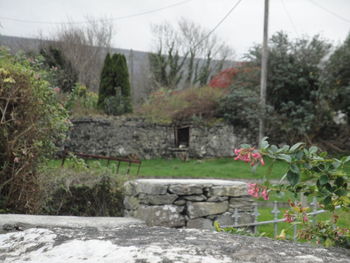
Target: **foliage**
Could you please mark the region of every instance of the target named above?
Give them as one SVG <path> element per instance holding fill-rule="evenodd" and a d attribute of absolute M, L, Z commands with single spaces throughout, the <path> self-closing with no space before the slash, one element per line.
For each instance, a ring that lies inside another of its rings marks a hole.
<path fill-rule="evenodd" d="M 226 232 L 226 233 L 242 235 L 256 237 L 262 237 L 266 235 L 266 233 L 264 232 L 258 234 L 254 234 L 251 230 L 242 228 L 226 227 L 221 227 L 219 223 L 216 220 L 214 223 L 214 227 L 217 232 Z"/>
<path fill-rule="evenodd" d="M 74 162 L 74 166 L 54 168 L 47 168 L 42 170 L 40 178 L 41 194 L 41 213 L 45 214 L 56 215 L 94 216 L 122 216 L 123 206 L 123 201 L 122 188 L 123 182 L 128 178 L 120 178 L 113 174 L 111 170 L 101 167 L 98 169 L 88 169 L 86 163 L 79 158 L 73 157 Z"/>
<path fill-rule="evenodd" d="M 171 123 L 172 122 L 176 123 L 182 121 L 210 120 L 216 117 L 216 113 L 218 102 L 224 95 L 225 91 L 221 89 L 217 89 L 209 87 L 202 87 L 200 88 L 191 88 L 180 91 L 174 91 L 162 89 L 152 93 L 148 101 L 138 109 L 138 113 L 145 117 L 150 119 L 155 122 Z"/>
<path fill-rule="evenodd" d="M 58 49 L 52 46 L 48 46 L 47 48 L 41 48 L 40 53 L 44 59 L 44 63 L 47 69 L 52 69 L 54 72 L 54 86 L 59 87 L 61 91 L 70 92 L 73 88 L 75 84 L 78 80 L 78 74 L 69 60 L 63 56 L 62 52 Z"/>
<path fill-rule="evenodd" d="M 216 75 L 212 77 L 208 85 L 211 87 L 224 88 L 228 88 L 232 83 L 234 78 L 237 74 L 238 73 L 238 69 L 236 68 L 228 68 L 220 72 Z"/>
<path fill-rule="evenodd" d="M 274 160 L 278 160 L 288 163 L 287 171 L 280 180 L 280 184 L 276 184 L 272 185 L 265 179 L 263 186 L 271 191 L 284 192 L 292 192 L 296 197 L 299 192 L 306 196 L 312 196 L 317 197 L 320 206 L 329 211 L 334 211 L 337 206 L 345 210 L 349 211 L 350 207 L 349 176 L 344 170 L 345 164 L 350 161 L 350 156 L 344 157 L 340 159 L 328 157 L 327 152 L 320 152 L 316 146 L 306 147 L 304 143 L 298 143 L 292 146 L 285 145 L 280 148 L 274 145 L 270 145 L 265 138 L 261 143 L 259 153 Z M 338 245 L 337 241 L 344 238 L 347 240 L 344 244 L 348 242 L 349 229 L 345 231 L 344 236 L 339 234 L 339 229 L 335 227 L 329 227 L 329 222 L 321 222 L 315 227 L 308 224 L 307 208 L 293 202 L 289 202 L 293 212 L 285 212 L 285 220 L 288 222 L 294 222 L 299 218 L 298 223 L 305 227 L 300 232 L 300 236 L 304 238 L 308 237 L 326 242 L 325 245 L 333 243 Z M 255 149 L 247 145 L 242 145 L 242 149 L 239 151 L 239 155 L 236 159 L 242 160 L 242 154 L 247 154 L 246 158 L 250 159 L 250 150 Z M 328 238 L 322 238 L 325 234 Z M 255 166 L 260 164 L 256 161 Z M 333 231 L 331 234 L 327 231 Z"/>
<path fill-rule="evenodd" d="M 329 93 L 327 94 L 332 102 L 333 102 L 333 106 L 336 111 L 340 111 L 346 114 L 349 124 L 350 116 L 350 64 L 350 33 L 345 40 L 332 54 L 328 60 L 325 67 L 324 76 L 324 89 L 327 89 Z"/>
<path fill-rule="evenodd" d="M 231 96 L 221 102 L 224 114 L 224 118 L 231 122 L 242 123 L 252 129 L 257 128 L 257 117 L 265 116 L 267 131 L 267 135 L 272 138 L 278 138 L 278 142 L 283 141 L 293 143 L 300 140 L 311 142 L 327 128 L 332 120 L 332 110 L 326 96 L 327 90 L 323 89 L 321 83 L 322 66 L 324 58 L 329 54 L 331 45 L 317 35 L 310 39 L 304 37 L 291 41 L 285 33 L 279 32 L 272 36 L 269 43 L 269 57 L 267 87 L 267 108 L 265 112 L 255 105 L 259 98 L 261 54 L 261 46 L 254 46 L 246 55 L 247 62 L 241 65 L 231 87 Z M 240 97 L 247 97 L 242 103 L 237 103 Z M 254 103 L 247 101 L 254 99 Z"/>
<path fill-rule="evenodd" d="M 89 92 L 85 86 L 79 83 L 77 83 L 74 87 L 71 93 L 67 94 L 58 93 L 59 101 L 64 102 L 65 108 L 69 111 L 71 116 L 83 116 L 90 115 L 94 113 L 98 114 L 99 113 L 97 105 L 98 99 L 98 95 L 93 92 Z"/>
<path fill-rule="evenodd" d="M 106 55 L 104 66 L 101 75 L 101 80 L 100 84 L 98 104 L 107 114 L 118 115 L 132 112 L 131 96 L 130 91 L 130 86 L 128 70 L 125 56 L 121 54 L 114 54 L 112 57 L 108 54 Z"/>
<path fill-rule="evenodd" d="M 23 57 L 14 57 L 10 55 L 5 51 L 1 49 L 0 54 L 0 171 L 0 186 L 1 206 L 6 209 L 10 209 L 17 212 L 34 212 L 37 208 L 38 194 L 37 165 L 56 150 L 55 143 L 64 138 L 66 132 L 69 126 L 68 115 L 63 106 L 59 104 L 53 90 L 45 79 L 48 75 L 46 71 L 41 71 L 31 66 L 29 61 Z"/>

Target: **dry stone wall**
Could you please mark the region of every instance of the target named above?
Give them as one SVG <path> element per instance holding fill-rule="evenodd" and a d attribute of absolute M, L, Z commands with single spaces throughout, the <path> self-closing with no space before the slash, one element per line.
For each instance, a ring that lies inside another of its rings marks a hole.
<path fill-rule="evenodd" d="M 254 220 L 251 215 L 253 208 L 253 201 L 247 194 L 247 187 L 246 183 L 233 181 L 201 179 L 138 179 L 140 180 L 130 181 L 125 184 L 125 197 L 124 201 L 125 211 L 125 216 L 135 217 L 143 220 L 150 226 L 182 227 L 206 229 L 212 229 L 214 220 L 218 222 L 222 225 L 234 225 L 234 219 L 232 216 L 236 207 L 241 215 L 239 223 L 250 223 Z"/>
<path fill-rule="evenodd" d="M 116 156 L 126 156 L 130 154 L 135 154 L 143 159 L 176 157 L 177 152 L 185 150 L 188 154 L 190 158 L 201 158 L 231 156 L 233 148 L 238 146 L 243 142 L 236 137 L 232 126 L 223 124 L 219 124 L 212 126 L 203 126 L 189 125 L 188 141 L 189 145 L 186 149 L 180 148 L 176 144 L 176 127 L 169 125 L 156 124 L 147 122 L 142 119 L 137 119 L 121 117 L 116 118 L 81 118 L 72 121 L 73 125 L 70 131 L 68 140 L 66 141 L 65 146 L 68 150 L 90 154 L 94 154 Z"/>

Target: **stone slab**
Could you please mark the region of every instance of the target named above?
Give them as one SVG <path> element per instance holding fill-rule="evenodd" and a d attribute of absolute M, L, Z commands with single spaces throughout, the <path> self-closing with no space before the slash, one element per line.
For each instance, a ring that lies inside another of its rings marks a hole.
<path fill-rule="evenodd" d="M 144 206 L 140 206 L 138 210 L 134 212 L 134 216 L 141 219 L 145 221 L 148 226 L 159 226 L 176 227 L 180 227 L 185 226 L 186 222 L 185 221 L 185 217 L 181 214 L 184 209 L 184 206 L 169 205 L 157 206 L 148 206 L 142 205 Z"/>
<path fill-rule="evenodd" d="M 350 263 L 350 249 L 328 249 L 312 245 L 295 243 L 290 241 L 278 241 L 273 239 L 234 235 L 203 230 L 193 229 L 176 229 L 160 227 L 153 227 L 124 225 L 104 231 L 89 229 L 78 229 L 56 228 L 49 229 L 33 228 L 18 232 L 12 232 L 0 235 L 0 262 L 53 263 L 93 263 L 97 262 L 112 263 L 166 263 L 263 263 L 315 263 L 319 262 L 328 263 Z"/>
<path fill-rule="evenodd" d="M 110 228 L 117 227 L 123 225 L 129 225 L 146 224 L 142 220 L 133 218 L 123 217 L 88 217 L 66 216 L 57 216 L 35 215 L 11 214 L 0 214 L 0 226 L 7 225 L 17 225 L 39 227 L 57 227 L 80 228 L 88 227 L 101 228 Z"/>
<path fill-rule="evenodd" d="M 229 202 L 226 201 L 222 202 L 188 202 L 187 205 L 187 212 L 188 216 L 192 219 L 206 216 L 210 215 L 221 214 L 227 211 L 228 209 L 228 203 Z"/>

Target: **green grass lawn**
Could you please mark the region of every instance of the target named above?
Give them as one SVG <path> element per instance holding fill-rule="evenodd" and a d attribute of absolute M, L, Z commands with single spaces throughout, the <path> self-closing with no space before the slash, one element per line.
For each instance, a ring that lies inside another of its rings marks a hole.
<path fill-rule="evenodd" d="M 272 162 L 268 160 L 266 161 L 267 165 L 258 167 L 254 173 L 249 165 L 241 161 L 236 161 L 231 158 L 220 158 L 218 159 L 192 160 L 185 162 L 175 159 L 168 160 L 164 159 L 144 160 L 143 159 L 139 175 L 141 177 L 165 177 L 188 178 L 212 178 L 233 179 L 237 178 L 246 179 L 261 179 L 265 175 L 269 179 L 280 179 L 286 171 L 286 164 L 282 162 L 275 162 L 271 173 L 268 172 L 269 166 Z M 87 161 L 89 168 L 107 167 L 107 161 L 100 161 L 91 160 Z M 53 160 L 46 164 L 50 167 L 60 167 L 61 161 L 57 160 Z M 120 174 L 125 174 L 128 168 L 128 163 L 121 163 L 120 168 Z M 138 165 L 132 164 L 130 174 L 136 175 Z M 116 163 L 110 162 L 108 166 L 111 169 L 116 172 Z M 72 165 L 72 161 L 67 160 L 64 166 L 68 166 Z"/>

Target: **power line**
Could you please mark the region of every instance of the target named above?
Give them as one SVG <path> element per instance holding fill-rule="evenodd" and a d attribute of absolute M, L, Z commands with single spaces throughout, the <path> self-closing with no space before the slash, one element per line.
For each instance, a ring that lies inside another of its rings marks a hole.
<path fill-rule="evenodd" d="M 188 3 L 194 0 L 184 0 L 186 1 L 181 1 L 170 5 L 159 8 L 137 13 L 124 16 L 117 17 L 104 19 L 97 19 L 93 21 L 110 21 L 121 20 L 149 14 L 165 10 L 174 7 Z M 90 22 L 86 20 L 82 21 L 62 22 L 42 21 L 29 20 L 25 20 L 7 17 L 0 17 L 0 19 L 8 20 L 21 23 L 45 24 L 59 25 L 62 24 L 82 24 Z"/>
<path fill-rule="evenodd" d="M 289 20 L 297 36 L 298 35 L 299 35 L 298 31 L 288 10 L 284 1 L 285 0 L 281 0 L 282 5 L 285 12 L 286 13 Z"/>
<path fill-rule="evenodd" d="M 227 18 L 237 7 L 241 2 L 243 0 L 238 0 L 233 6 L 225 15 L 213 28 L 209 31 L 207 35 L 202 38 L 194 47 L 195 48 L 197 47 L 213 33 Z"/>
<path fill-rule="evenodd" d="M 330 10 L 321 5 L 313 0 L 307 0 L 318 7 L 323 10 L 344 21 L 348 23 L 350 23 L 350 20 Z"/>

